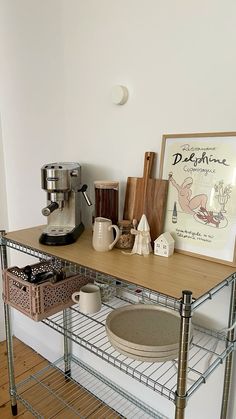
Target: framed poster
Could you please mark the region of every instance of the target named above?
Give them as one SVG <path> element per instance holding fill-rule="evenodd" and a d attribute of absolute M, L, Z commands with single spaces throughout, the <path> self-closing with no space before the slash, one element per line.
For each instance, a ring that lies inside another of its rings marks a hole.
<path fill-rule="evenodd" d="M 235 248 L 236 224 L 236 131 L 227 133 L 211 133 L 164 135 L 162 142 L 160 173 L 161 179 L 169 179 L 169 186 L 165 219 L 164 231 L 169 231 L 175 240 L 175 249 L 180 252 L 230 265 L 236 267 Z"/>

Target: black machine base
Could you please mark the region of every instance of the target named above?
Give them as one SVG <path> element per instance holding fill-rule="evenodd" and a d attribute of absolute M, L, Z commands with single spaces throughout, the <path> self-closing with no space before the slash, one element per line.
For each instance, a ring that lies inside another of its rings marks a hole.
<path fill-rule="evenodd" d="M 56 236 L 50 235 L 46 233 L 42 233 L 38 241 L 42 244 L 55 246 L 62 245 L 66 245 L 74 243 L 84 230 L 84 226 L 81 222 L 78 226 L 68 233 L 64 235 L 58 235 Z"/>

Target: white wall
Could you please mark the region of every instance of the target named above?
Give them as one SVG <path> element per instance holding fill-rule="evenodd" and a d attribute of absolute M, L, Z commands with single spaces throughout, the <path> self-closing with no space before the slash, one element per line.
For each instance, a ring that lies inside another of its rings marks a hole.
<path fill-rule="evenodd" d="M 235 79 L 236 69 L 235 43 L 236 39 L 236 3 L 232 0 L 201 0 L 197 2 L 186 0 L 179 2 L 171 0 L 74 0 L 0 0 L 0 44 L 1 50 L 0 100 L 7 184 L 9 228 L 14 229 L 35 225 L 44 222 L 41 211 L 46 199 L 45 194 L 40 188 L 40 168 L 43 163 L 58 160 L 79 161 L 83 168 L 83 180 L 89 184 L 91 197 L 93 197 L 92 181 L 101 178 L 119 179 L 121 183 L 121 210 L 126 177 L 130 175 L 137 176 L 142 174 L 143 157 L 146 150 L 160 152 L 162 133 L 226 131 L 235 131 L 236 87 Z M 222 386 L 223 369 L 219 369 L 191 400 L 187 409 L 187 419 L 217 419 L 219 415 L 219 402 Z M 17 313 L 15 317 L 15 333 L 47 356 L 52 357 L 55 347 L 61 348 L 61 338 L 55 336 L 50 340 L 51 333 L 41 325 L 33 323 Z M 130 97 L 126 105 L 119 107 L 111 103 L 111 87 L 120 82 L 129 88 Z M 217 320 L 222 324 L 228 304 L 229 291 L 217 298 L 217 310 L 211 305 L 207 306 L 207 316 L 214 317 L 217 311 Z M 171 412 L 173 408 L 162 399 L 159 403 L 159 410 Z M 88 224 L 92 217 L 85 206 L 84 218 Z M 20 263 L 21 257 L 13 255 L 13 263 Z M 41 344 L 41 336 L 47 339 L 47 348 Z M 234 419 L 232 408 L 228 419 Z"/>
<path fill-rule="evenodd" d="M 62 144 L 65 140 L 64 122 L 65 118 L 64 81 L 64 66 L 60 11 L 57 2 L 24 1 L 5 1 L 1 1 L 2 8 L 0 16 L 1 53 L 1 98 L 3 141 L 5 153 L 6 175 L 6 183 L 8 194 L 8 210 L 10 228 L 18 228 L 41 221 L 40 210 L 45 197 L 40 184 L 40 167 L 48 160 L 63 158 L 63 149 Z"/>

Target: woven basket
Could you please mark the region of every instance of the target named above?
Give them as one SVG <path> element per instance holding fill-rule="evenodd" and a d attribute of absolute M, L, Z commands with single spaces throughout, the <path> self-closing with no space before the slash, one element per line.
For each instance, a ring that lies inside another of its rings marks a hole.
<path fill-rule="evenodd" d="M 25 280 L 26 279 L 23 270 L 17 267 L 12 267 L 4 271 L 3 282 L 3 300 L 8 304 L 32 319 L 36 321 L 40 321 L 45 318 L 73 305 L 74 303 L 71 298 L 72 294 L 80 289 L 84 285 L 92 281 L 81 274 L 77 274 L 63 280 L 53 283 L 46 281 L 40 284 L 32 284 Z M 31 266 L 33 274 L 45 271 L 50 270 L 50 265 L 44 262 L 42 262 Z"/>

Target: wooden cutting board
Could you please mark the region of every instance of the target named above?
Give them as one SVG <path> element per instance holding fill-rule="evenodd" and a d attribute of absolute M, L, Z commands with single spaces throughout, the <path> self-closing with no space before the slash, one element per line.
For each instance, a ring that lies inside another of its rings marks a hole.
<path fill-rule="evenodd" d="M 124 208 L 124 216 L 123 214 L 124 219 L 129 220 L 137 219 L 138 222 L 142 215 L 144 210 L 146 193 L 148 181 L 151 177 L 151 174 L 153 166 L 154 159 L 156 153 L 152 152 L 146 152 L 144 158 L 143 177 L 128 177 L 127 181 Z"/>
<path fill-rule="evenodd" d="M 163 233 L 166 205 L 167 201 L 168 185 L 169 184 L 168 180 L 156 179 L 149 179 L 148 182 L 145 202 L 144 213 L 146 215 L 150 228 L 150 233 L 152 242 Z"/>
<path fill-rule="evenodd" d="M 149 224 L 152 241 L 156 239 L 163 231 L 164 220 L 168 188 L 168 180 L 155 179 L 151 177 L 153 165 L 156 153 L 152 152 L 145 152 L 144 160 L 143 177 L 128 177 L 127 182 L 123 218 L 127 220 L 131 220 L 135 219 L 139 222 L 143 213 L 146 215 Z"/>

